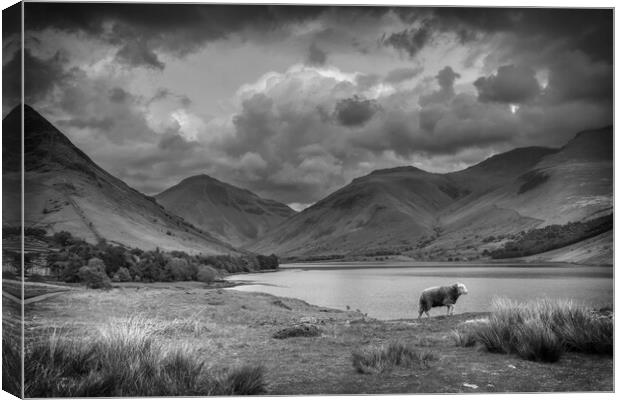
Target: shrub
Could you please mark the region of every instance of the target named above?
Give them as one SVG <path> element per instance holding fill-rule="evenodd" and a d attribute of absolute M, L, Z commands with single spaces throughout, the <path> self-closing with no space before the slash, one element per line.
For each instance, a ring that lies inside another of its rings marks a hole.
<path fill-rule="evenodd" d="M 167 262 L 166 267 L 167 272 L 170 274 L 173 280 L 180 281 L 192 280 L 196 273 L 187 261 L 185 259 L 174 257 Z"/>
<path fill-rule="evenodd" d="M 123 247 L 119 246 L 112 246 L 104 242 L 97 245 L 100 249 L 100 256 L 105 266 L 106 273 L 110 276 L 117 272 L 120 268 L 124 267 L 128 267 L 129 265 L 125 256 L 126 251 Z"/>
<path fill-rule="evenodd" d="M 204 396 L 234 394 L 259 394 L 265 391 L 263 368 L 242 366 L 229 372 L 213 373 L 196 357 L 197 353 L 186 347 L 167 347 L 158 344 L 153 338 L 155 328 L 151 321 L 138 318 L 127 320 L 103 327 L 96 336 L 88 338 L 74 338 L 63 332 L 54 332 L 47 341 L 33 343 L 25 349 L 25 362 L 26 380 L 25 397 L 63 397 Z"/>
<path fill-rule="evenodd" d="M 549 225 L 542 228 L 532 229 L 526 233 L 522 231 L 518 239 L 505 243 L 503 247 L 490 252 L 492 258 L 496 259 L 518 257 L 522 257 L 540 253 L 572 244 L 600 234 L 613 229 L 613 215 L 607 215 L 583 222 L 573 222 L 563 225 Z"/>
<path fill-rule="evenodd" d="M 279 339 L 283 339 L 291 337 L 309 337 L 320 336 L 321 330 L 317 326 L 309 324 L 298 324 L 293 326 L 282 329 L 273 334 L 273 338 Z"/>
<path fill-rule="evenodd" d="M 549 326 L 536 319 L 525 320 L 522 324 L 516 326 L 513 335 L 513 346 L 514 350 L 521 358 L 532 361 L 553 362 L 558 361 L 564 351 L 561 341 L 554 333 Z"/>
<path fill-rule="evenodd" d="M 198 268 L 196 277 L 198 281 L 206 283 L 209 283 L 214 281 L 217 275 L 217 271 L 212 267 L 207 265 L 200 265 Z"/>
<path fill-rule="evenodd" d="M 59 277 L 61 279 L 65 282 L 80 282 L 79 274 L 79 270 L 82 265 L 82 260 L 78 256 L 70 255 L 68 260 L 56 262 L 55 265 L 52 265 L 53 269 Z"/>
<path fill-rule="evenodd" d="M 266 384 L 264 378 L 264 370 L 262 366 L 243 366 L 232 369 L 217 380 L 217 386 L 216 393 L 223 395 L 257 395 L 266 393 Z"/>
<path fill-rule="evenodd" d="M 495 299 L 493 303 L 493 311 L 487 323 L 473 325 L 470 331 L 458 332 L 463 342 L 474 340 L 491 352 L 516 354 L 525 359 L 535 361 L 556 362 L 564 351 L 613 355 L 613 320 L 604 316 L 598 316 L 587 309 L 570 301 L 555 301 L 543 299 L 525 303 L 518 303 L 505 299 Z M 463 339 L 469 334 L 469 339 Z"/>
<path fill-rule="evenodd" d="M 89 260 L 88 265 L 84 266 L 80 268 L 78 274 L 80 281 L 85 283 L 87 287 L 95 289 L 101 288 L 106 289 L 110 288 L 111 286 L 110 280 L 108 276 L 105 272 L 105 266 L 100 259 L 93 258 Z"/>
<path fill-rule="evenodd" d="M 257 255 L 256 258 L 258 262 L 259 267 L 261 270 L 270 269 L 277 269 L 279 265 L 278 259 L 276 255 L 274 254 L 273 254 L 269 256 Z"/>
<path fill-rule="evenodd" d="M 124 267 L 122 267 L 117 271 L 117 275 L 120 282 L 128 282 L 132 280 L 130 273 L 128 269 Z"/>
<path fill-rule="evenodd" d="M 390 342 L 387 346 L 371 347 L 365 349 L 352 351 L 352 362 L 357 372 L 364 373 L 381 373 L 396 366 L 407 367 L 421 366 L 427 368 L 430 362 L 438 359 L 437 355 L 432 351 L 428 350 L 420 350 L 409 345 L 398 342 Z"/>
<path fill-rule="evenodd" d="M 52 236 L 52 242 L 60 246 L 67 246 L 70 244 L 74 242 L 74 240 L 72 236 L 69 232 L 63 231 L 59 231 L 61 232 L 54 233 Z"/>
<path fill-rule="evenodd" d="M 476 338 L 474 334 L 468 329 L 460 330 L 452 330 L 452 336 L 455 342 L 455 346 L 466 347 L 473 347 L 476 343 Z"/>

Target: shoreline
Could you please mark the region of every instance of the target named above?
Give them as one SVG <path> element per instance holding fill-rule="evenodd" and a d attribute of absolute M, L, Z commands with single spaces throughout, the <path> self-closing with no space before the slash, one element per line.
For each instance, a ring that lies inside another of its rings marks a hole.
<path fill-rule="evenodd" d="M 377 261 L 370 260 L 366 261 L 304 261 L 281 263 L 279 269 L 287 269 L 302 268 L 306 266 L 317 269 L 322 268 L 374 268 L 416 268 L 439 267 L 467 268 L 474 267 L 553 267 L 559 268 L 574 267 L 604 267 L 613 268 L 613 264 L 583 264 L 568 262 L 538 261 L 527 261 L 515 260 L 503 262 L 489 261 L 462 261 L 456 262 L 452 261 L 423 261 L 387 260 Z M 325 267 L 319 267 L 319 265 L 325 265 Z"/>

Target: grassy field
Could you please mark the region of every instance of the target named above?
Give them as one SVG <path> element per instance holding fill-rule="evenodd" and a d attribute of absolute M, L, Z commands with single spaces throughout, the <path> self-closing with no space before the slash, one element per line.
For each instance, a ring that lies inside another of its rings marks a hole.
<path fill-rule="evenodd" d="M 577 391 L 613 391 L 613 360 L 609 355 L 564 352 L 557 362 L 549 363 L 528 361 L 515 354 L 491 353 L 482 345 L 463 346 L 454 334 L 489 316 L 482 312 L 420 320 L 381 321 L 366 319 L 361 313 L 316 307 L 299 300 L 214 288 L 195 282 L 176 282 L 167 287 L 145 284 L 114 288 L 110 291 L 74 290 L 26 306 L 26 343 L 30 351 L 40 344 L 49 347 L 50 338 L 62 331 L 62 337 L 80 338 L 71 346 L 79 348 L 80 339 L 95 343 L 126 327 L 134 327 L 148 333 L 149 356 L 157 360 L 154 374 L 162 374 L 168 355 L 180 349 L 180 362 L 194 368 L 197 381 L 170 393 L 202 394 L 235 392 L 234 384 L 256 384 L 256 393 L 287 394 L 420 393 Z"/>

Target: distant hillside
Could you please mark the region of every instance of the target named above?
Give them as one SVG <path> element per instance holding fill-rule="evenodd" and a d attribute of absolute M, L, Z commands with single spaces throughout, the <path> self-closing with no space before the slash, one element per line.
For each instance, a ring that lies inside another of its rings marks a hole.
<path fill-rule="evenodd" d="M 264 199 L 249 191 L 227 184 L 205 175 L 199 175 L 185 179 L 176 185 L 155 196 L 158 202 L 171 211 L 212 234 L 222 240 L 237 246 L 260 237 L 267 231 L 297 212 L 283 204 L 272 200 Z"/>
<path fill-rule="evenodd" d="M 290 219 L 250 245 L 250 249 L 292 257 L 311 257 L 403 254 L 418 259 L 480 259 L 484 250 L 493 250 L 518 233 L 552 224 L 564 224 L 575 221 L 583 221 L 613 213 L 613 128 L 607 128 L 582 132 L 560 149 L 533 147 L 516 149 L 490 158 L 465 170 L 446 174 L 432 174 L 413 167 L 404 167 L 377 171 L 358 179 Z"/>
<path fill-rule="evenodd" d="M 146 249 L 183 250 L 191 253 L 220 254 L 239 254 L 238 250 L 214 237 L 207 232 L 198 229 L 166 210 L 152 198 L 144 195 L 108 173 L 96 164 L 64 135 L 31 107 L 25 105 L 24 126 L 25 156 L 25 225 L 44 228 L 50 232 L 68 231 L 74 235 L 92 242 L 102 239 L 115 243 Z M 3 119 L 3 180 L 5 187 L 19 187 L 20 175 L 20 108 L 15 108 Z M 19 197 L 5 192 L 3 207 L 3 224 L 19 223 Z"/>
<path fill-rule="evenodd" d="M 442 175 L 429 173 L 413 167 L 407 167 L 376 171 L 364 177 L 356 179 L 350 184 L 301 212 L 272 231 L 264 238 L 250 245 L 249 248 L 258 251 L 272 251 L 278 254 L 295 255 L 357 253 L 371 252 L 386 245 L 392 246 L 409 247 L 416 243 L 419 236 L 432 235 L 438 227 L 437 215 L 439 211 L 467 193 L 467 189 L 450 178 Z"/>

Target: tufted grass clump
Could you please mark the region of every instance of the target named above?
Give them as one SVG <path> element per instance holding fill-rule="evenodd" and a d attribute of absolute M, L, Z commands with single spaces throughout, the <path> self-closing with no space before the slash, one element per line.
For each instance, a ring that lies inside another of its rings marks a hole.
<path fill-rule="evenodd" d="M 49 337 L 27 345 L 25 355 L 25 397 L 94 397 L 201 396 L 232 394 L 257 394 L 264 393 L 265 384 L 262 370 L 242 367 L 221 373 L 211 371 L 192 349 L 185 346 L 164 346 L 159 343 L 155 335 L 161 327 L 146 319 L 132 318 L 127 320 L 102 326 L 98 333 L 85 338 L 72 336 L 63 330 L 54 331 Z"/>
<path fill-rule="evenodd" d="M 386 346 L 374 346 L 352 352 L 352 363 L 357 372 L 362 373 L 381 373 L 394 367 L 414 367 L 418 366 L 427 368 L 430 362 L 438 359 L 435 352 L 425 349 L 419 349 L 409 345 L 399 342 L 391 342 Z"/>
<path fill-rule="evenodd" d="M 21 345 L 9 332 L 3 332 L 2 339 L 2 390 L 3 390 L 17 397 L 21 397 L 21 384 L 22 380 L 21 369 Z"/>
<path fill-rule="evenodd" d="M 493 309 L 488 322 L 475 324 L 459 330 L 454 334 L 456 343 L 461 346 L 473 345 L 472 341 L 481 344 L 490 352 L 516 354 L 526 360 L 546 362 L 557 362 L 565 351 L 609 355 L 613 355 L 613 320 L 605 316 L 598 315 L 584 306 L 568 300 L 539 299 L 532 301 L 520 303 L 506 299 L 500 298 L 493 301 Z"/>

